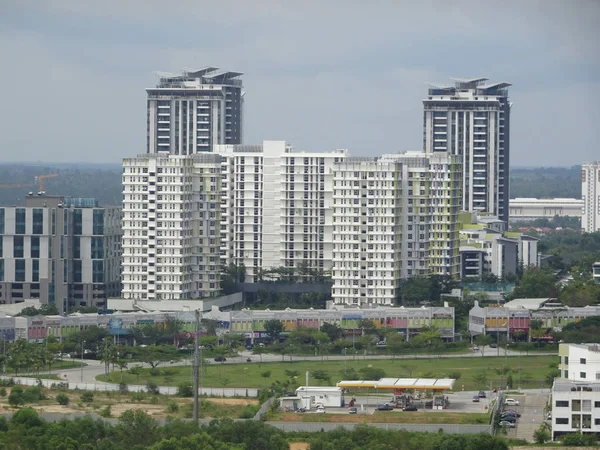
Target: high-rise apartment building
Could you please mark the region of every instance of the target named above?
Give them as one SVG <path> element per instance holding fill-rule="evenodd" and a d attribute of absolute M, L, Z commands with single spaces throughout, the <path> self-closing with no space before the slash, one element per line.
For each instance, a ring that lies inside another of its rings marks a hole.
<path fill-rule="evenodd" d="M 582 165 L 582 201 L 583 199 L 582 223 L 581 221 L 583 231 L 590 233 L 600 231 L 600 161 L 588 163 Z"/>
<path fill-rule="evenodd" d="M 332 167 L 347 156 L 345 149 L 324 153 L 296 152 L 283 141 L 265 141 L 262 145 L 216 146 L 214 151 L 223 156 L 222 175 L 221 256 L 225 264 L 245 265 L 248 281 L 258 281 L 261 270 L 279 267 L 296 268 L 303 265 L 314 270 L 328 271 L 331 267 L 332 249 L 332 221 L 331 210 L 333 190 Z"/>
<path fill-rule="evenodd" d="M 458 221 L 461 171 L 459 158 L 448 153 L 431 155 L 420 153 L 407 153 L 373 158 L 348 158 L 335 164 L 333 171 L 333 221 L 332 296 L 335 302 L 354 305 L 377 304 L 393 305 L 397 300 L 400 280 L 407 277 L 437 274 L 458 277 L 460 264 L 459 250 Z"/>
<path fill-rule="evenodd" d="M 99 207 L 95 199 L 73 198 L 41 194 L 26 196 L 24 207 L 0 207 L 0 303 L 13 303 L 37 297 L 43 303 L 55 304 L 60 312 L 70 312 L 82 306 L 92 306 L 105 307 L 107 298 L 117 295 L 120 291 L 120 271 L 121 207 Z"/>
<path fill-rule="evenodd" d="M 209 67 L 200 70 L 192 71 L 185 71 L 180 75 L 162 74 L 156 87 L 147 89 L 147 152 L 153 154 L 162 152 L 177 155 L 188 155 L 212 151 L 213 146 L 219 144 L 242 144 L 243 85 L 240 77 L 243 73 L 233 72 L 219 72 L 217 68 Z"/>
<path fill-rule="evenodd" d="M 123 164 L 123 276 L 122 298 L 145 300 L 174 300 L 197 299 L 216 295 L 219 291 L 220 257 L 219 227 L 220 223 L 221 181 L 221 157 L 214 154 L 197 154 L 189 156 L 163 155 L 146 155 L 133 158 L 125 158 Z"/>
<path fill-rule="evenodd" d="M 508 88 L 510 84 L 504 82 L 487 84 L 488 78 L 477 78 L 468 80 L 456 79 L 454 86 L 431 86 L 428 91 L 428 97 L 423 100 L 424 110 L 424 149 L 425 153 L 447 152 L 460 157 L 463 173 L 461 206 L 464 211 L 488 212 L 507 222 L 509 214 L 509 195 L 510 117 L 511 103 L 508 97 Z"/>

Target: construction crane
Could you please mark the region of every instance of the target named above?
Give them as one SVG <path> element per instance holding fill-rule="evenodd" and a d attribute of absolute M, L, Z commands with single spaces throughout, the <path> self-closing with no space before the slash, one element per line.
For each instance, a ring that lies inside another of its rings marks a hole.
<path fill-rule="evenodd" d="M 61 175 L 59 174 L 45 174 L 35 177 L 35 182 L 39 183 L 39 192 L 44 192 L 45 190 L 44 180 L 49 178 L 53 178 Z M 31 187 L 35 184 L 0 184 L 0 188 L 20 188 Z"/>
<path fill-rule="evenodd" d="M 22 188 L 34 186 L 31 184 L 0 184 L 0 188 Z"/>
<path fill-rule="evenodd" d="M 44 183 L 45 179 L 47 179 L 57 177 L 61 175 L 57 173 L 54 174 L 46 174 L 35 177 L 37 183 L 38 181 L 39 183 L 39 192 L 45 192 Z"/>

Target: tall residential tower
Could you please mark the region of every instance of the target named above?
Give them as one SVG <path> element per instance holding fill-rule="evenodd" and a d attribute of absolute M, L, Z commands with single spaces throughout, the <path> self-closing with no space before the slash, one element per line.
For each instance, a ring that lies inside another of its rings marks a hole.
<path fill-rule="evenodd" d="M 427 98 L 423 100 L 424 110 L 424 149 L 425 153 L 449 152 L 462 158 L 463 184 L 461 206 L 465 211 L 489 212 L 507 222 L 509 217 L 509 155 L 510 117 L 511 103 L 508 98 L 507 88 L 511 85 L 503 82 L 487 84 L 488 78 L 465 79 L 455 79 L 455 86 L 430 86 Z"/>
<path fill-rule="evenodd" d="M 583 212 L 581 224 L 583 231 L 590 233 L 600 231 L 600 161 L 588 163 L 582 165 L 582 187 Z"/>
<path fill-rule="evenodd" d="M 180 75 L 160 74 L 157 87 L 147 89 L 147 152 L 152 154 L 161 152 L 177 155 L 188 155 L 212 151 L 213 146 L 219 144 L 240 144 L 242 140 L 242 110 L 244 93 L 240 77 L 243 73 L 233 72 L 219 72 L 217 68 L 210 67 L 193 71 L 185 71 Z"/>

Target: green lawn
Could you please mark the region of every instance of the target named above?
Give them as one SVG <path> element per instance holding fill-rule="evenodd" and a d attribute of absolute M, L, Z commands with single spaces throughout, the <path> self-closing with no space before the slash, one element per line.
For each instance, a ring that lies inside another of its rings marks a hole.
<path fill-rule="evenodd" d="M 84 362 L 83 365 L 80 361 L 64 360 L 55 360 L 50 368 L 50 371 L 52 371 L 75 368 L 88 365 Z M 48 374 L 49 369 L 48 366 L 44 366 L 40 370 L 36 372 L 24 371 L 19 371 L 17 375 L 9 367 L 4 375 L 9 376 L 39 377 L 41 375 Z M 41 378 L 49 378 L 47 376 Z"/>
<path fill-rule="evenodd" d="M 460 377 L 453 388 L 461 391 L 463 384 L 465 390 L 475 390 L 489 386 L 490 381 L 493 386 L 499 386 L 503 378 L 495 369 L 501 370 L 505 363 L 512 370 L 513 386 L 517 387 L 519 376 L 518 368 L 521 367 L 521 388 L 539 388 L 541 382 L 550 370 L 549 365 L 556 362 L 556 356 L 526 356 L 502 358 L 498 357 L 444 358 L 418 359 L 353 360 L 349 358 L 346 363 L 347 369 L 355 368 L 359 370 L 364 367 L 370 366 L 384 370 L 386 377 L 433 378 L 442 378 L 458 372 Z M 324 370 L 331 376 L 331 383 L 310 378 L 310 385 L 330 385 L 348 377 L 344 376 L 344 360 L 339 361 L 306 361 L 234 364 L 211 364 L 203 371 L 203 385 L 207 387 L 269 387 L 273 382 L 287 380 L 286 370 L 297 371 L 299 374 L 295 381 L 297 385 L 304 384 L 306 371 Z M 192 382 L 191 366 L 159 366 L 159 374 L 150 375 L 149 369 L 142 369 L 139 376 L 123 372 L 122 381 L 127 384 L 145 384 L 149 381 L 162 385 L 177 385 L 184 382 Z M 97 376 L 99 380 L 120 383 L 122 374 L 118 370 L 111 373 L 108 378 L 104 375 Z M 473 378 L 485 372 L 487 380 L 484 387 Z M 268 371 L 272 373 L 266 378 L 261 375 Z"/>

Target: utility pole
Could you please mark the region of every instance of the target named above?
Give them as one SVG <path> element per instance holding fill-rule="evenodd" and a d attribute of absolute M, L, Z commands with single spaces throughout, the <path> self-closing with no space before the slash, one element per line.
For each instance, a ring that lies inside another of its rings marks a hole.
<path fill-rule="evenodd" d="M 193 381 L 194 397 L 194 405 L 193 416 L 194 422 L 198 423 L 199 413 L 199 397 L 198 393 L 199 383 L 199 342 L 200 320 L 200 311 L 196 309 L 195 314 L 195 326 L 194 349 Z"/>

